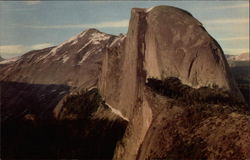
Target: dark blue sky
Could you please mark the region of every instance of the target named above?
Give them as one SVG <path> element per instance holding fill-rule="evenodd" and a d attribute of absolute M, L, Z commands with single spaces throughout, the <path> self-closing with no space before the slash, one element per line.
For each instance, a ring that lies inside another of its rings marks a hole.
<path fill-rule="evenodd" d="M 1 39 L 0 44 L 0 54 L 5 58 L 9 58 L 20 55 L 29 50 L 42 48 L 58 44 L 64 41 L 88 28 L 96 28 L 104 32 L 112 34 L 117 34 L 122 33 L 126 34 L 130 15 L 130 9 L 136 7 L 147 8 L 159 5 L 169 5 L 181 8 L 188 11 L 202 23 L 210 34 L 219 42 L 226 54 L 237 54 L 249 51 L 249 3 L 246 1 L 185 1 L 141 1 L 137 2 L 129 1 L 112 1 L 106 2 L 94 1 L 42 1 L 17 2 L 11 1 L 0 1 L 0 35 Z"/>

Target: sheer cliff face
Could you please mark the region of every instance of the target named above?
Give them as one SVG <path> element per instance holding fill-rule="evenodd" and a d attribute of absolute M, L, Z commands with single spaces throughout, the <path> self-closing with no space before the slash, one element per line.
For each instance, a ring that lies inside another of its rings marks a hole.
<path fill-rule="evenodd" d="M 156 7 L 147 12 L 145 18 L 147 23 L 145 37 L 145 68 L 147 72 L 147 77 L 156 77 L 161 79 L 167 77 L 177 77 L 182 80 L 182 82 L 196 88 L 203 86 L 211 86 L 214 84 L 229 90 L 236 90 L 228 71 L 228 67 L 223 52 L 218 44 L 205 30 L 200 22 L 198 21 L 185 11 L 169 7 L 167 8 L 162 6 L 160 7 Z"/>
<path fill-rule="evenodd" d="M 122 48 L 120 46 L 116 46 L 121 50 L 116 52 L 115 49 L 110 48 L 110 50 L 119 54 L 119 61 L 116 57 L 117 62 L 115 67 L 120 74 L 119 76 L 111 75 L 105 77 L 119 77 L 115 83 L 119 87 L 111 90 L 116 90 L 120 97 L 120 101 L 119 105 L 124 112 L 129 115 L 131 107 L 135 105 L 136 97 L 139 98 L 143 91 L 143 83 L 145 83 L 147 78 L 153 77 L 159 79 L 163 79 L 169 77 L 178 77 L 183 83 L 195 88 L 207 86 L 209 87 L 216 86 L 235 93 L 242 98 L 236 85 L 229 72 L 228 65 L 226 61 L 222 50 L 216 41 L 206 32 L 201 23 L 185 11 L 172 7 L 160 6 L 149 9 L 132 9 L 130 22 L 127 36 Z M 115 71 L 111 63 L 110 65 L 103 66 L 104 70 L 111 70 Z M 107 61 L 111 60 L 113 54 L 108 52 Z M 110 83 L 107 79 L 103 84 Z M 104 60 L 105 64 L 109 63 Z"/>
<path fill-rule="evenodd" d="M 146 94 L 145 85 L 147 78 L 152 77 L 159 79 L 163 79 L 169 77 L 178 77 L 183 83 L 195 88 L 215 85 L 228 91 L 235 93 L 241 99 L 241 95 L 236 85 L 229 72 L 227 63 L 222 50 L 216 41 L 207 33 L 202 24 L 185 11 L 176 8 L 163 6 L 148 9 L 142 9 L 138 8 L 132 9 L 130 22 L 127 36 L 124 42 L 121 46 L 110 48 L 110 50 L 116 53 L 107 52 L 103 62 L 103 67 L 104 71 L 101 77 L 104 77 L 100 83 L 100 87 L 103 95 L 108 103 L 119 109 L 130 121 L 123 139 L 117 146 L 114 159 L 135 159 L 138 155 L 140 146 L 147 138 L 146 134 L 149 134 L 149 128 L 153 123 L 159 112 L 159 107 L 153 107 L 159 105 L 150 103 Z M 116 75 L 117 70 L 120 74 Z M 114 57 L 115 53 L 119 55 Z M 110 63 L 111 61 L 116 63 Z"/>

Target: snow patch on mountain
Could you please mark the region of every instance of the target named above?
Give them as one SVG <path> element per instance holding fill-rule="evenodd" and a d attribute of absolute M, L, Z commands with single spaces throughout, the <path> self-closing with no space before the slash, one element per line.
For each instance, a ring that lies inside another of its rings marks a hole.
<path fill-rule="evenodd" d="M 92 52 L 93 54 L 93 49 L 85 53 L 81 60 L 78 64 L 79 65 L 85 61 L 90 55 Z"/>
<path fill-rule="evenodd" d="M 90 38 L 90 39 L 93 45 L 94 44 L 100 44 L 101 40 L 102 41 L 108 40 L 111 36 L 103 33 L 93 33 L 91 37 Z"/>
<path fill-rule="evenodd" d="M 243 53 L 239 55 L 227 55 L 227 60 L 232 61 L 249 61 L 250 60 L 249 56 L 250 58 L 249 53 Z"/>
<path fill-rule="evenodd" d="M 154 7 L 152 7 L 147 9 L 146 8 L 146 13 L 150 12 Z"/>
<path fill-rule="evenodd" d="M 75 39 L 71 44 L 71 46 L 77 44 L 78 43 L 78 39 Z"/>
<path fill-rule="evenodd" d="M 90 42 L 92 41 L 90 41 L 86 43 L 83 47 L 78 50 L 78 54 L 79 53 L 85 48 L 92 43 Z"/>
<path fill-rule="evenodd" d="M 65 57 L 64 55 L 62 62 L 63 60 L 63 63 L 67 62 L 70 57 L 65 55 Z"/>
<path fill-rule="evenodd" d="M 78 50 L 78 54 L 79 53 L 84 49 L 91 44 L 97 45 L 102 43 L 100 42 L 107 40 L 111 38 L 111 36 L 103 33 L 93 33 L 89 39 L 89 41 L 82 47 Z"/>
<path fill-rule="evenodd" d="M 241 54 L 235 57 L 235 60 L 240 61 L 249 61 L 249 53 L 244 53 L 242 54 Z"/>
<path fill-rule="evenodd" d="M 4 60 L 0 62 L 0 64 L 7 64 L 15 62 L 21 58 L 19 57 L 15 57 L 13 58 Z"/>
<path fill-rule="evenodd" d="M 47 55 L 49 55 L 54 56 L 59 49 L 65 45 L 71 43 L 71 45 L 75 44 L 79 41 L 78 40 L 79 35 L 72 37 L 68 40 L 62 43 L 56 47 L 51 50 Z"/>
<path fill-rule="evenodd" d="M 45 59 L 49 56 L 55 56 L 58 51 L 64 46 L 68 44 L 72 45 L 71 46 L 76 44 L 78 43 L 80 38 L 84 37 L 84 34 L 85 36 L 88 30 L 87 30 L 83 32 L 78 35 L 72 37 L 66 41 L 60 44 L 54 48 L 47 54 L 41 57 L 40 57 L 39 61 Z"/>
<path fill-rule="evenodd" d="M 87 30 L 83 32 L 79 35 L 80 38 L 84 37 L 84 36 L 87 32 L 89 30 Z"/>
<path fill-rule="evenodd" d="M 121 111 L 112 107 L 110 107 L 112 106 L 107 103 L 105 103 L 111 110 L 113 113 L 117 115 L 123 119 L 127 121 L 129 121 L 129 119 L 122 114 Z"/>
<path fill-rule="evenodd" d="M 126 35 L 121 35 L 123 34 L 120 35 L 114 39 L 110 45 L 108 46 L 111 47 L 112 47 L 116 45 L 120 46 L 122 42 L 123 42 L 126 37 Z"/>
<path fill-rule="evenodd" d="M 123 37 L 116 37 L 110 45 L 110 47 L 112 47 L 117 43 L 121 42 L 121 41 Z"/>

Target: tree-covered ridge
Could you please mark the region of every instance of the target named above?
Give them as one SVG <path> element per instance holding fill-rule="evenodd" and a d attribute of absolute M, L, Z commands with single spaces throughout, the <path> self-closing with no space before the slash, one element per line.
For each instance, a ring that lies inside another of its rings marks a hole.
<path fill-rule="evenodd" d="M 112 159 L 117 142 L 122 138 L 127 126 L 127 121 L 118 120 L 114 118 L 111 120 L 106 118 L 100 119 L 93 119 L 92 114 L 96 112 L 100 108 L 108 113 L 112 111 L 107 106 L 99 93 L 98 89 L 94 89 L 88 90 L 84 89 L 68 96 L 63 103 L 63 110 L 60 114 L 60 119 L 43 120 L 33 114 L 27 114 L 19 119 L 6 121 L 1 123 L 1 127 L 4 131 L 1 135 L 2 143 L 1 154 L 1 158 L 8 159 L 77 159 Z"/>
<path fill-rule="evenodd" d="M 201 87 L 197 89 L 191 87 L 182 83 L 178 78 L 174 77 L 168 77 L 168 78 L 161 80 L 160 80 L 153 78 L 149 78 L 147 81 L 146 85 L 148 86 L 155 91 L 160 94 L 171 98 L 177 99 L 186 104 L 220 104 L 224 105 L 235 106 L 235 105 L 240 106 L 243 108 L 248 107 L 236 97 L 235 97 L 229 92 L 220 88 L 219 88 L 215 85 L 214 84 L 211 88 L 209 87 Z"/>
<path fill-rule="evenodd" d="M 98 89 L 95 88 L 90 90 L 89 91 L 85 89 L 79 91 L 73 94 L 68 96 L 65 101 L 64 101 L 62 110 L 60 114 L 60 118 L 63 119 L 89 119 L 92 113 L 96 111 L 97 111 L 98 107 L 106 105 L 105 104 L 105 103 L 102 99 L 101 95 L 99 93 Z"/>
<path fill-rule="evenodd" d="M 143 144 L 141 145 L 139 157 L 150 159 L 161 157 L 163 159 L 246 159 L 249 155 L 249 142 L 245 140 L 245 137 L 249 137 L 249 109 L 243 104 L 234 99 L 233 95 L 215 86 L 211 87 L 204 87 L 196 89 L 183 84 L 178 78 L 171 77 L 161 80 L 153 78 L 149 78 L 146 84 L 146 97 L 152 109 L 155 116 L 155 121 L 160 123 L 152 123 Z M 148 151 L 145 155 L 145 150 Z"/>

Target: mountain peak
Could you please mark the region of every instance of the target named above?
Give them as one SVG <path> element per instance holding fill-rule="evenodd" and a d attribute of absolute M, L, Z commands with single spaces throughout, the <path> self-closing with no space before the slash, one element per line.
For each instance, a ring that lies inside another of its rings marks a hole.
<path fill-rule="evenodd" d="M 185 84 L 197 88 L 204 86 L 209 86 L 216 85 L 227 90 L 235 90 L 237 88 L 232 79 L 229 73 L 229 70 L 226 63 L 222 49 L 219 45 L 204 29 L 201 23 L 188 12 L 181 9 L 169 6 L 158 6 L 148 9 L 137 8 L 133 9 L 130 22 L 128 37 L 133 38 L 133 43 L 138 40 L 138 43 L 143 43 L 144 49 L 140 50 L 136 50 L 133 52 L 144 52 L 145 58 L 145 68 L 147 77 L 156 77 L 160 79 L 168 77 L 177 77 Z M 131 53 L 132 44 L 129 48 Z M 141 38 L 137 36 L 141 34 Z M 150 14 L 145 14 L 146 12 Z"/>
<path fill-rule="evenodd" d="M 92 32 L 90 33 L 97 32 L 102 32 L 95 28 L 89 28 L 87 29 L 83 31 L 86 32 Z"/>
<path fill-rule="evenodd" d="M 69 54 L 68 49 L 73 48 L 74 48 L 74 52 L 80 53 L 81 52 L 87 47 L 95 45 L 100 45 L 107 42 L 111 37 L 115 37 L 112 35 L 110 35 L 99 31 L 99 30 L 93 28 L 89 28 L 91 29 L 88 29 L 75 36 L 74 36 L 60 44 L 53 48 L 48 54 L 41 56 L 41 58 L 37 61 L 46 61 L 46 58 L 51 57 L 55 57 L 56 59 L 56 55 L 65 54 L 67 51 L 67 54 Z M 63 63 L 65 63 L 69 58 L 70 57 L 66 56 L 68 58 L 64 58 Z M 90 53 L 89 51 L 87 55 Z"/>
<path fill-rule="evenodd" d="M 192 14 L 187 11 L 180 8 L 174 7 L 175 6 L 160 5 L 161 6 L 156 6 L 149 8 L 134 8 L 133 7 L 132 12 L 142 12 L 146 13 L 155 12 L 164 12 L 181 13 L 181 12 L 186 15 L 192 16 Z"/>

